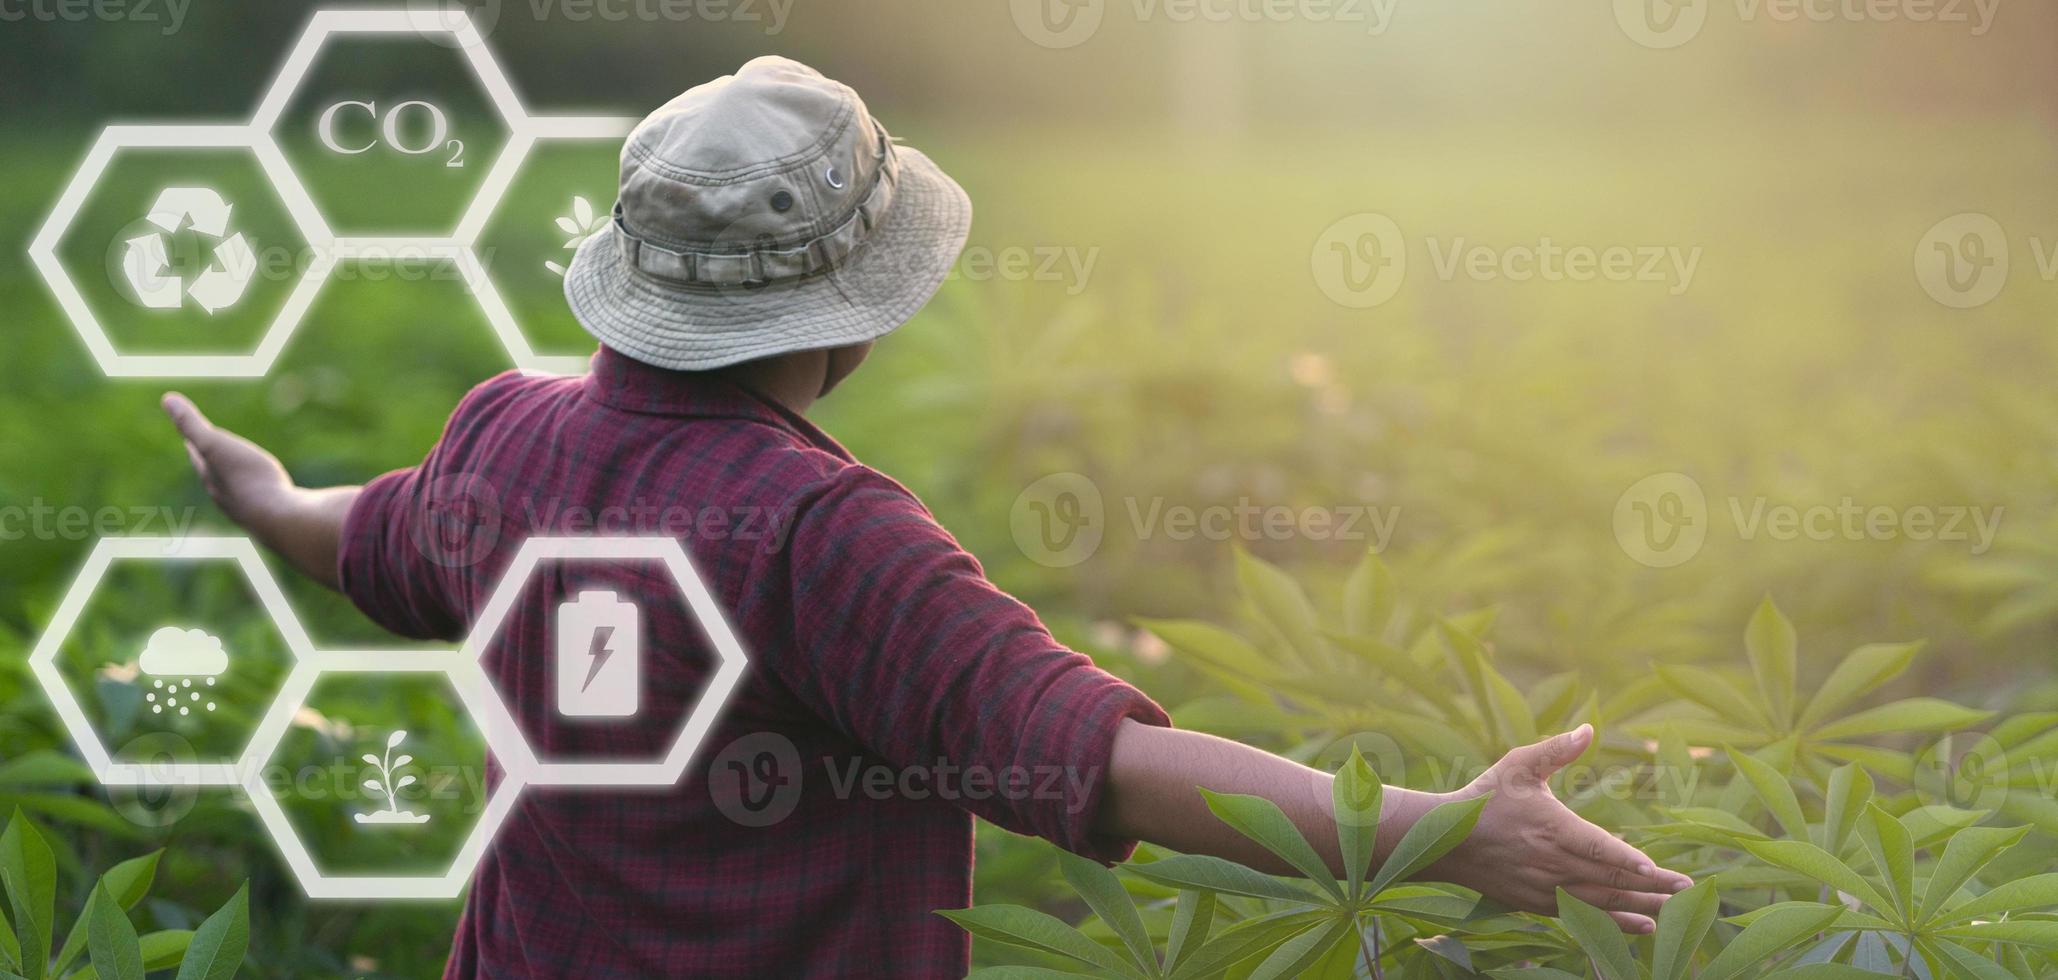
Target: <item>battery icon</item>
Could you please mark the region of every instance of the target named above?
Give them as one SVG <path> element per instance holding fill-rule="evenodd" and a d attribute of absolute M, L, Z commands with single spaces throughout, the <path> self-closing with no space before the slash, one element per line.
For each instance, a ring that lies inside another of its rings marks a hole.
<path fill-rule="evenodd" d="M 640 608 L 609 590 L 587 590 L 558 606 L 555 638 L 557 707 L 560 714 L 571 717 L 628 717 L 638 713 L 640 697 Z"/>

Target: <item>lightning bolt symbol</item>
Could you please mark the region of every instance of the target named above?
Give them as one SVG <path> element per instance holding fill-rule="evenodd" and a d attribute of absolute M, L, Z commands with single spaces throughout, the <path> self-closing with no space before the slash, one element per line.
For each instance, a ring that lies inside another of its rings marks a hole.
<path fill-rule="evenodd" d="M 581 686 L 582 692 L 588 689 L 604 664 L 614 653 L 612 645 L 612 636 L 615 630 L 613 626 L 602 625 L 595 627 L 589 652 L 590 661 L 588 674 Z"/>

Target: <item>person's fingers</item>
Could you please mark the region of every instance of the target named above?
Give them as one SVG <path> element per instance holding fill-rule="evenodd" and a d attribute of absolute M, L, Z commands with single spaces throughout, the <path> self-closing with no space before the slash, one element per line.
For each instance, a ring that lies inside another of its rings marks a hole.
<path fill-rule="evenodd" d="M 208 467 L 204 458 L 197 447 L 190 441 L 184 441 L 183 446 L 195 471 L 201 478 L 204 484 L 210 482 L 210 475 Z"/>
<path fill-rule="evenodd" d="M 1582 883 L 1566 887 L 1566 891 L 1574 897 L 1595 907 L 1612 913 L 1621 912 L 1650 916 L 1656 916 L 1666 900 L 1671 895 L 1612 888 L 1603 885 Z"/>
<path fill-rule="evenodd" d="M 1576 729 L 1556 735 L 1540 742 L 1510 750 L 1504 760 L 1513 768 L 1513 774 L 1523 779 L 1540 783 L 1579 757 L 1592 742 L 1593 730 L 1591 724 L 1583 724 Z"/>
<path fill-rule="evenodd" d="M 1591 863 L 1617 868 L 1636 875 L 1654 878 L 1665 884 L 1677 884 L 1681 890 L 1691 885 L 1691 879 L 1670 870 L 1659 868 L 1654 861 L 1638 849 L 1592 824 L 1581 821 L 1576 830 L 1560 844 L 1575 856 Z"/>
<path fill-rule="evenodd" d="M 180 434 L 194 450 L 204 456 L 215 433 L 214 426 L 190 399 L 178 392 L 168 392 L 160 403 Z"/>
<path fill-rule="evenodd" d="M 1640 872 L 1623 864 L 1583 860 L 1578 861 L 1575 873 L 1579 878 L 1619 889 L 1668 894 L 1673 894 L 1692 886 L 1692 880 L 1686 876 L 1663 868 L 1655 867 L 1648 873 Z"/>

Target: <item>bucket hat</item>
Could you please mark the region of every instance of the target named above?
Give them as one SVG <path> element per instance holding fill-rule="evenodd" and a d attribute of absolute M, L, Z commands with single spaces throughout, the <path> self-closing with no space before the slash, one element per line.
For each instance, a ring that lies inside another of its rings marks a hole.
<path fill-rule="evenodd" d="M 619 354 L 674 370 L 703 370 L 788 352 L 842 346 L 876 339 L 910 319 L 940 287 L 964 245 L 972 216 L 966 193 L 924 154 L 894 141 L 853 90 L 790 58 L 760 57 L 744 64 L 736 73 L 693 87 L 654 112 L 631 132 L 621 153 L 619 194 L 610 225 L 581 244 L 566 272 L 564 290 L 571 310 L 583 328 Z"/>

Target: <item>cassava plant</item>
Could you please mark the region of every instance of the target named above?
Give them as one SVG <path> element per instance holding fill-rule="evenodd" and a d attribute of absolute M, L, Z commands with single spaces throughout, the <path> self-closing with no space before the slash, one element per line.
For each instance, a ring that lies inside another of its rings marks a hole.
<path fill-rule="evenodd" d="M 249 930 L 247 885 L 195 930 L 161 930 L 138 934 L 129 912 L 147 895 L 154 879 L 161 851 L 117 863 L 97 879 L 63 941 L 54 951 L 57 864 L 50 846 L 33 822 L 17 809 L 0 838 L 0 888 L 5 888 L 9 928 L 0 929 L 0 980 L 44 980 L 57 977 L 143 980 L 146 972 L 178 968 L 177 980 L 225 980 L 235 975 L 247 952 Z"/>
<path fill-rule="evenodd" d="M 942 912 L 976 936 L 1057 955 L 1093 972 L 1084 975 L 1145 980 L 1210 977 L 1252 962 L 1247 976 L 1261 980 L 1325 972 L 1318 965 L 1351 973 L 1356 962 L 1370 975 L 1383 976 L 1387 963 L 1418 946 L 1412 941 L 1474 922 L 1477 900 L 1453 890 L 1404 883 L 1465 840 L 1478 820 L 1486 796 L 1441 804 L 1420 818 L 1376 867 L 1373 860 L 1384 786 L 1364 757 L 1354 751 L 1333 783 L 1332 811 L 1347 874 L 1335 877 L 1312 845 L 1274 803 L 1258 797 L 1202 791 L 1214 816 L 1303 874 L 1305 881 L 1276 878 L 1231 861 L 1203 855 L 1175 855 L 1127 867 L 1131 874 L 1180 891 L 1164 951 L 1160 953 L 1115 874 L 1093 862 L 1067 854 L 1060 861 L 1065 877 L 1121 943 L 1119 953 L 1047 914 L 1016 906 L 987 906 Z M 1270 911 L 1218 926 L 1229 898 L 1258 900 Z M 1029 975 L 1021 968 L 1000 968 L 974 974 L 987 979 Z"/>

